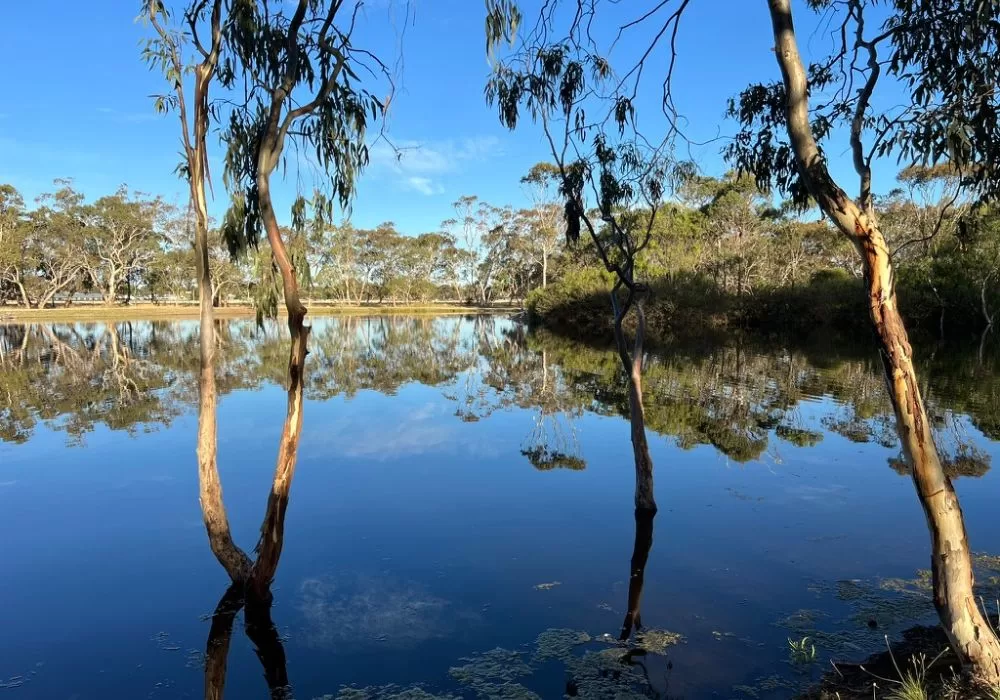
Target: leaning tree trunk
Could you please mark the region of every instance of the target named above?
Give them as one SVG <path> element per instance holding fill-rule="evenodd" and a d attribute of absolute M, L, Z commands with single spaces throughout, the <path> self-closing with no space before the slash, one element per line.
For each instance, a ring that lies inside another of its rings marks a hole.
<path fill-rule="evenodd" d="M 865 234 L 860 249 L 863 253 L 870 312 L 875 329 L 887 385 L 895 416 L 904 456 L 911 466 L 914 483 L 926 517 L 932 548 L 932 571 L 935 606 L 952 646 L 975 670 L 982 679 L 994 686 L 1000 685 L 1000 643 L 989 622 L 981 612 L 974 590 L 973 564 L 960 503 L 950 480 L 944 472 L 920 391 L 907 334 L 897 306 L 892 267 L 884 240 L 877 226 L 873 224 Z"/>
<path fill-rule="evenodd" d="M 28 309 L 32 308 L 32 303 L 27 291 L 22 282 L 18 279 L 16 281 L 16 285 L 18 289 L 21 296 L 24 307 Z"/>
<path fill-rule="evenodd" d="M 223 500 L 222 489 L 217 463 L 217 393 L 214 361 L 216 348 L 212 282 L 209 260 L 207 203 L 203 184 L 205 176 L 203 160 L 199 157 L 192 159 L 191 195 L 195 216 L 195 246 L 198 281 L 200 320 L 200 357 L 197 450 L 199 482 L 199 495 L 203 517 L 211 548 L 217 559 L 235 584 L 245 584 L 250 574 L 251 563 L 248 557 L 233 541 Z M 198 79 L 203 78 L 199 69 Z"/>
<path fill-rule="evenodd" d="M 645 325 L 645 317 L 641 299 L 636 301 L 634 306 L 637 317 L 637 326 L 633 349 L 630 357 L 622 326 L 625 312 L 619 305 L 617 289 L 611 294 L 614 313 L 614 329 L 617 348 L 628 382 L 630 423 L 635 469 L 635 507 L 637 511 L 656 512 L 657 508 L 654 497 L 653 484 L 653 464 L 649 451 L 645 428 L 642 392 L 642 368 Z"/>
<path fill-rule="evenodd" d="M 891 258 L 871 202 L 871 174 L 863 159 L 860 141 L 863 113 L 856 119 L 852 134 L 855 164 L 862 181 L 860 202 L 855 202 L 833 181 L 813 136 L 809 116 L 807 75 L 797 48 L 789 0 L 768 0 L 776 43 L 775 50 L 787 93 L 787 127 L 801 176 L 822 210 L 854 245 L 862 261 L 869 310 L 881 356 L 889 397 L 893 407 L 904 456 L 911 467 L 914 484 L 926 517 L 932 548 L 932 569 L 935 606 L 952 647 L 980 679 L 993 686 L 1000 686 L 1000 641 L 980 609 L 974 594 L 972 560 L 959 500 L 948 477 L 944 473 L 919 388 L 908 336 L 898 309 Z M 867 100 L 875 84 L 870 79 L 860 98 Z"/>
<path fill-rule="evenodd" d="M 290 339 L 287 410 L 280 441 L 275 474 L 258 545 L 258 554 L 251 577 L 253 589 L 262 597 L 268 589 L 275 573 L 282 549 L 285 511 L 297 461 L 297 452 L 302 426 L 304 367 L 310 328 L 304 325 L 306 309 L 300 300 L 296 272 L 283 242 L 274 212 L 269 189 L 269 171 L 262 167 L 258 185 L 261 214 L 275 260 L 281 273 Z"/>

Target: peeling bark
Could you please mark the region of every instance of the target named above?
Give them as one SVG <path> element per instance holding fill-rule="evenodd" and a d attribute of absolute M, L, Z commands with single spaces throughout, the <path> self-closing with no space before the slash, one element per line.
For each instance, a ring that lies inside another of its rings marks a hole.
<path fill-rule="evenodd" d="M 871 197 L 871 173 L 865 161 L 859 157 L 862 120 L 856 119 L 851 136 L 856 168 L 861 179 L 861 195 L 855 202 L 832 179 L 810 129 L 807 77 L 796 41 L 789 0 L 768 0 L 775 38 L 775 51 L 787 93 L 787 127 L 801 175 L 814 199 L 842 233 L 851 240 L 863 264 L 868 305 L 904 455 L 911 468 L 915 487 L 926 517 L 931 540 L 932 569 L 935 607 L 952 647 L 979 678 L 994 687 L 1000 686 L 1000 642 L 980 609 L 974 596 L 972 561 L 960 504 L 949 478 L 944 473 L 921 396 L 908 335 L 898 310 L 891 257 L 875 215 Z M 874 68 L 859 99 L 858 113 L 865 109 L 878 74 Z"/>

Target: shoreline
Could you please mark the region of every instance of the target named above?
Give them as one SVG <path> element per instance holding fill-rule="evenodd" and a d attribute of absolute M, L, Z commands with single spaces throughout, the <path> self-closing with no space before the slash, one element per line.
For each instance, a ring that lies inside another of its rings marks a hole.
<path fill-rule="evenodd" d="M 193 305 L 143 303 L 139 304 L 115 306 L 97 305 L 76 305 L 69 307 L 34 309 L 0 306 L 0 323 L 64 322 L 78 322 L 112 320 L 155 320 L 164 319 L 195 320 L 199 319 L 199 305 Z M 432 316 L 479 314 L 509 314 L 523 311 L 519 307 L 507 305 L 487 306 L 469 306 L 458 304 L 358 304 L 346 305 L 318 304 L 310 307 L 307 301 L 308 317 L 425 315 Z M 220 319 L 247 318 L 256 317 L 254 307 L 246 305 L 215 307 L 215 317 Z M 277 313 L 279 317 L 287 316 L 282 306 Z"/>

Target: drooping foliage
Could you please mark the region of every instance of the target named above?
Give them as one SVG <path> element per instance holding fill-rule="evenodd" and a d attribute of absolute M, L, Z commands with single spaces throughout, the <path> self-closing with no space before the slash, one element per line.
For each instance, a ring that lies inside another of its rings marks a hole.
<path fill-rule="evenodd" d="M 227 213 L 222 230 L 231 250 L 242 250 L 257 244 L 263 225 L 273 216 L 268 177 L 279 166 L 297 173 L 312 165 L 321 174 L 316 183 L 321 193 L 309 202 L 320 223 L 331 218 L 334 204 L 349 208 L 357 178 L 369 161 L 367 138 L 370 125 L 383 115 L 388 99 L 377 96 L 359 75 L 380 77 L 391 86 L 390 69 L 369 51 L 354 46 L 353 37 L 362 3 L 349 4 L 341 0 L 301 0 L 294 4 L 247 0 L 230 0 L 224 31 L 225 42 L 218 72 L 223 86 L 245 96 L 240 104 L 230 110 L 222 137 L 227 146 L 224 179 L 233 196 L 233 205 Z M 293 218 L 301 223 L 306 202 L 300 198 L 293 205 Z"/>
<path fill-rule="evenodd" d="M 994 87 L 1000 77 L 1000 64 L 996 60 L 1000 28 L 1000 5 L 978 0 L 895 0 L 888 14 L 872 0 L 849 0 L 845 2 L 812 2 L 811 7 L 828 15 L 835 46 L 832 53 L 807 65 L 811 131 L 821 151 L 835 138 L 848 134 L 853 163 L 862 180 L 860 198 L 864 200 L 871 195 L 871 165 L 877 158 L 890 157 L 904 165 L 932 166 L 945 164 L 961 173 L 963 183 L 988 201 L 1000 194 L 1000 179 L 994 163 L 1000 162 L 1000 108 Z M 735 139 L 723 149 L 726 159 L 741 170 L 753 174 L 762 190 L 774 188 L 802 207 L 809 204 L 809 195 L 800 177 L 787 131 L 785 88 L 781 81 L 752 84 L 730 101 L 727 115 L 741 125 Z M 901 86 L 905 99 L 895 97 Z"/>

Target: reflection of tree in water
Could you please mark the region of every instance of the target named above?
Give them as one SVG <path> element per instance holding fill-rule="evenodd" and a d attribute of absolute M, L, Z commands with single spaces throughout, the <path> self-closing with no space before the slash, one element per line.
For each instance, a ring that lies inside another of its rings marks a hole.
<path fill-rule="evenodd" d="M 769 448 L 771 434 L 790 445 L 807 448 L 822 440 L 822 434 L 805 426 L 803 406 L 821 410 L 820 423 L 827 430 L 857 442 L 874 442 L 894 448 L 898 441 L 880 370 L 867 360 L 819 358 L 787 350 L 764 352 L 742 346 L 712 348 L 711 352 L 685 354 L 675 349 L 668 359 L 651 357 L 644 372 L 647 428 L 673 438 L 683 450 L 707 444 L 738 463 L 759 459 Z M 627 416 L 627 388 L 617 374 L 617 359 L 611 350 L 596 349 L 543 333 L 529 339 L 535 349 L 545 348 L 551 361 L 559 366 L 572 401 L 589 411 Z M 935 391 L 932 383 L 928 401 L 938 442 L 948 447 L 955 460 L 962 460 L 971 442 L 955 418 L 960 411 L 969 413 L 972 425 L 981 429 L 988 424 L 993 410 L 1000 411 L 1000 401 L 980 390 L 975 401 L 962 396 L 959 388 L 985 382 L 995 389 L 999 377 L 972 366 L 951 367 L 931 375 L 940 380 L 941 392 Z"/>
<path fill-rule="evenodd" d="M 571 342 L 547 334 L 529 335 L 522 326 L 500 317 L 350 317 L 317 320 L 311 338 L 310 372 L 305 379 L 306 396 L 317 401 L 369 390 L 391 395 L 410 382 L 439 388 L 462 421 L 478 421 L 513 406 L 536 413 L 521 448 L 530 462 L 541 469 L 583 467 L 574 422 L 584 412 L 628 416 L 628 392 L 615 353 Z M 650 355 L 644 372 L 647 428 L 674 439 L 684 449 L 708 444 L 736 462 L 754 461 L 780 445 L 811 446 L 823 439 L 819 427 L 855 441 L 897 445 L 880 371 L 869 361 L 740 346 L 712 348 L 708 353 L 672 350 L 669 360 Z M 0 439 L 25 442 L 39 422 L 67 431 L 75 441 L 98 424 L 132 432 L 165 424 L 197 400 L 199 335 L 196 322 L 135 322 L 127 324 L 0 325 Z M 968 450 L 971 440 L 956 431 L 963 424 L 954 417 L 966 413 L 973 427 L 1000 438 L 1000 358 L 983 362 L 954 353 L 939 353 L 933 360 L 927 394 L 937 440 L 945 446 L 957 473 L 981 472 L 986 462 Z M 287 370 L 287 332 L 274 323 L 259 333 L 251 319 L 215 322 L 218 394 L 284 383 Z M 806 424 L 802 410 L 820 410 L 820 426 Z M 820 396 L 835 401 L 814 402 Z"/>
<path fill-rule="evenodd" d="M 99 425 L 133 434 L 141 429 L 170 423 L 181 411 L 181 405 L 172 390 L 173 378 L 165 368 L 145 356 L 145 342 L 134 334 L 131 322 L 64 326 L 37 325 L 0 327 L 0 440 L 26 442 L 39 421 L 67 433 L 72 443 L 81 443 L 85 435 Z"/>

